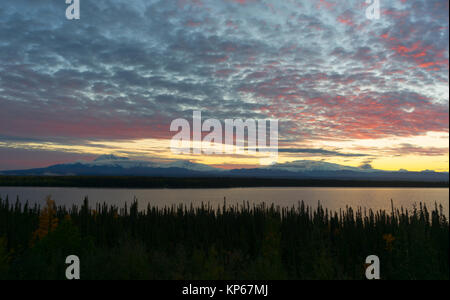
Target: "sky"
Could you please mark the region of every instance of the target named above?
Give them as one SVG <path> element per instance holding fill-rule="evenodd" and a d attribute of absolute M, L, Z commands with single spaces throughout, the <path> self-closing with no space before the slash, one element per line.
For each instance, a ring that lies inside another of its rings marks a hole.
<path fill-rule="evenodd" d="M 366 18 L 366 0 L 333 1 L 329 0 L 132 0 L 81 0 L 80 20 L 66 20 L 66 1 L 2 0 L 0 11 L 0 170 L 26 169 L 81 160 L 91 160 L 102 154 L 114 154 L 142 160 L 169 161 L 183 159 L 227 169 L 253 167 L 259 165 L 259 157 L 252 155 L 176 155 L 170 151 L 170 142 L 175 133 L 169 130 L 171 122 L 178 118 L 192 119 L 193 110 L 201 111 L 204 119 L 279 119 L 279 162 L 313 160 L 385 170 L 449 171 L 449 0 L 380 0 L 381 12 L 378 21 Z"/>

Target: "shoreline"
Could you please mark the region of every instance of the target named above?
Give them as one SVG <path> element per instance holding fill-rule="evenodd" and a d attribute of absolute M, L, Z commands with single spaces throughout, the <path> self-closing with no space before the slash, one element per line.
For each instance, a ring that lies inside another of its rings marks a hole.
<path fill-rule="evenodd" d="M 188 178 L 166 177 L 117 176 L 0 176 L 0 187 L 45 187 L 86 188 L 140 189 L 222 189 L 245 188 L 300 188 L 298 187 L 319 188 L 449 188 L 449 182 L 429 182 L 407 181 L 351 180 L 323 179 L 261 178 L 217 177 L 208 178 L 202 177 Z"/>

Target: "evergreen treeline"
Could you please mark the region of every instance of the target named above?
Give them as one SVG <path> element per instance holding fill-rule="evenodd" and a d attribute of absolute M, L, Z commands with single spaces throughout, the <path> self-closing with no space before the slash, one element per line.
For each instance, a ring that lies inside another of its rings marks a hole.
<path fill-rule="evenodd" d="M 57 207 L 49 197 L 46 207 L 23 205 L 18 200 L 12 203 L 7 199 L 0 199 L 0 279 L 65 279 L 65 257 L 75 254 L 81 258 L 81 279 L 337 279 L 365 279 L 365 257 L 376 254 L 381 260 L 381 279 L 449 279 L 449 224 L 440 206 L 430 212 L 424 204 L 410 211 L 393 208 L 391 212 L 347 209 L 332 213 L 319 205 L 315 210 L 301 202 L 297 207 L 285 208 L 244 203 L 238 207 L 212 207 L 206 204 L 199 208 L 180 206 L 161 209 L 149 206 L 143 210 L 138 209 L 138 202 L 121 208 L 104 204 L 90 207 L 87 198 L 81 207 Z"/>
<path fill-rule="evenodd" d="M 72 187 L 137 188 L 220 188 L 249 187 L 431 187 L 438 188 L 442 187 L 449 188 L 449 182 L 440 182 L 398 181 L 366 180 L 356 180 L 306 179 L 270 178 L 228 177 L 191 177 L 187 178 L 169 177 L 125 176 L 8 176 L 0 175 L 0 186 L 11 186 L 54 187 Z"/>

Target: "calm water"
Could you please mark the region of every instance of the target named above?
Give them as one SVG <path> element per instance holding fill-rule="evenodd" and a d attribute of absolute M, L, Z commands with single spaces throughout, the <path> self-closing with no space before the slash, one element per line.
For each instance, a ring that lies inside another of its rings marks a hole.
<path fill-rule="evenodd" d="M 264 202 L 286 207 L 297 206 L 298 202 L 302 200 L 308 205 L 316 207 L 319 200 L 323 206 L 332 210 L 338 210 L 347 206 L 390 210 L 390 202 L 392 198 L 396 207 L 412 208 L 415 203 L 425 202 L 429 208 L 434 207 L 434 203 L 442 204 L 447 215 L 449 210 L 449 188 L 309 188 L 305 187 L 297 188 L 245 188 L 223 189 L 98 189 L 76 188 L 46 188 L 24 187 L 0 187 L 0 197 L 5 198 L 7 194 L 11 200 L 18 196 L 22 202 L 28 201 L 34 203 L 44 204 L 46 195 L 51 195 L 58 205 L 70 206 L 74 204 L 80 205 L 87 195 L 91 204 L 104 202 L 120 206 L 127 202 L 131 202 L 135 196 L 139 200 L 139 208 L 146 208 L 148 203 L 154 206 L 162 207 L 182 203 L 188 205 L 198 206 L 202 203 L 211 203 L 214 208 L 223 203 L 225 197 L 228 205 L 232 205 L 248 201 L 252 204 Z"/>

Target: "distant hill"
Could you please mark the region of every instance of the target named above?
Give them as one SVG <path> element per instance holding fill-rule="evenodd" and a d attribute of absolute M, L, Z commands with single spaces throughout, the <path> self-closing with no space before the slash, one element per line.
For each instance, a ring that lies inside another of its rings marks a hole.
<path fill-rule="evenodd" d="M 80 161 L 72 163 L 52 165 L 48 167 L 24 170 L 2 171 L 0 175 L 41 176 L 139 176 L 162 177 L 230 177 L 303 179 L 338 180 L 363 180 L 386 181 L 409 181 L 432 182 L 449 182 L 449 172 L 436 172 L 432 171 L 412 172 L 403 170 L 397 171 L 388 171 L 346 166 L 325 162 L 305 160 L 250 169 L 242 169 L 226 170 L 181 160 L 167 163 L 161 163 L 149 161 L 140 161 L 112 155 L 103 155 L 92 161 Z"/>

